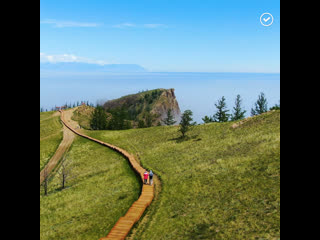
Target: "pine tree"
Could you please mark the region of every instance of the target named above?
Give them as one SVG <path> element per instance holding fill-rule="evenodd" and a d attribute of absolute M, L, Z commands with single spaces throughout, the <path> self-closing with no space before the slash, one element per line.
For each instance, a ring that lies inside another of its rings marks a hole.
<path fill-rule="evenodd" d="M 167 113 L 167 118 L 162 121 L 165 125 L 170 126 L 175 124 L 176 122 L 174 119 L 174 117 L 172 113 L 172 111 L 170 108 Z"/>
<path fill-rule="evenodd" d="M 255 104 L 254 108 L 252 108 L 251 113 L 252 117 L 253 116 L 259 115 L 268 111 L 268 103 L 264 93 L 261 93 L 258 98 L 257 102 Z"/>
<path fill-rule="evenodd" d="M 90 125 L 93 130 L 106 130 L 107 128 L 107 115 L 103 107 L 98 106 L 94 111 L 92 115 L 92 116 L 91 120 Z"/>
<path fill-rule="evenodd" d="M 202 118 L 203 122 L 206 123 L 210 123 L 214 121 L 212 117 L 204 116 L 206 117 Z"/>
<path fill-rule="evenodd" d="M 280 102 L 279 100 L 279 104 L 275 104 L 274 106 L 270 108 L 270 111 L 275 110 L 280 110 Z"/>
<path fill-rule="evenodd" d="M 138 122 L 138 128 L 146 128 L 146 126 L 144 120 L 141 120 L 141 118 Z"/>
<path fill-rule="evenodd" d="M 215 115 L 213 116 L 213 120 L 216 122 L 228 122 L 230 117 L 230 114 L 228 114 L 229 110 L 227 109 L 226 100 L 224 96 L 219 100 L 218 100 L 217 104 L 215 104 L 217 111 Z"/>
<path fill-rule="evenodd" d="M 132 129 L 133 128 L 132 123 L 131 121 L 127 120 L 125 120 L 124 125 L 124 126 L 123 130 Z"/>
<path fill-rule="evenodd" d="M 242 100 L 240 95 L 237 95 L 237 97 L 235 101 L 235 107 L 232 109 L 234 109 L 233 114 L 231 118 L 232 122 L 233 121 L 241 120 L 245 118 L 246 111 L 242 109 Z"/>
<path fill-rule="evenodd" d="M 186 134 L 196 123 L 192 123 L 193 120 L 192 115 L 193 117 L 193 112 L 190 110 L 186 110 L 183 114 L 181 119 L 179 132 L 181 132 L 182 136 L 182 138 L 185 138 Z"/>
<path fill-rule="evenodd" d="M 117 108 L 112 110 L 109 110 L 109 113 L 111 113 L 112 117 L 110 121 L 108 123 L 108 127 L 106 127 L 110 130 L 123 130 L 132 128 L 132 123 L 128 120 L 129 116 L 128 111 L 124 108 Z"/>
<path fill-rule="evenodd" d="M 150 128 L 148 127 L 152 127 L 154 120 L 155 120 L 153 115 L 149 112 L 146 112 L 145 117 L 145 119 L 146 127 Z"/>

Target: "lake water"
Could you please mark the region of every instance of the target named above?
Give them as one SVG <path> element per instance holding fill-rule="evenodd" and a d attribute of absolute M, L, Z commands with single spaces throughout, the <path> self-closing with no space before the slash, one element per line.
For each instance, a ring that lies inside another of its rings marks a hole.
<path fill-rule="evenodd" d="M 174 88 L 176 91 L 176 95 L 182 111 L 190 109 L 194 112 L 194 117 L 197 122 L 201 122 L 201 118 L 207 115 L 213 115 L 215 109 L 214 105 L 218 99 L 225 95 L 227 99 L 228 106 L 231 110 L 237 93 L 241 95 L 243 99 L 243 104 L 249 113 L 252 106 L 261 92 L 265 93 L 271 106 L 279 102 L 280 98 L 280 74 L 240 73 L 137 73 L 127 74 L 87 73 L 64 73 L 40 72 L 40 106 L 47 108 L 57 105 L 62 105 L 67 102 L 75 102 L 79 100 L 87 100 L 94 103 L 98 100 L 103 101 L 114 99 L 126 95 L 136 93 L 143 90 L 149 90 L 159 88 Z"/>

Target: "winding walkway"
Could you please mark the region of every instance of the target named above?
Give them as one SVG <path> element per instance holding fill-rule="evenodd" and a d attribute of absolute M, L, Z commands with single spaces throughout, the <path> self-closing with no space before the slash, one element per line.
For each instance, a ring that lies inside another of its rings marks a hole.
<path fill-rule="evenodd" d="M 72 132 L 65 126 L 63 126 L 63 139 L 60 144 L 58 148 L 53 156 L 45 167 L 40 173 L 40 185 L 44 182 L 45 178 L 54 170 L 64 155 L 68 150 L 72 144 L 73 141 L 75 136 L 73 132 Z"/>
<path fill-rule="evenodd" d="M 112 229 L 109 234 L 105 237 L 99 240 L 121 240 L 125 239 L 130 232 L 132 228 L 140 219 L 145 211 L 151 204 L 154 198 L 155 191 L 154 186 L 147 185 L 143 185 L 143 186 L 140 198 L 131 206 L 129 210 L 124 217 L 120 218 L 116 224 Z M 67 128 L 71 130 L 74 133 L 80 136 L 100 144 L 113 150 L 119 153 L 125 157 L 130 163 L 132 167 L 141 178 L 142 183 L 143 181 L 143 175 L 146 170 L 138 163 L 134 157 L 126 151 L 120 148 L 93 138 L 83 134 L 75 129 L 68 122 L 65 117 L 65 112 L 61 110 L 61 120 Z"/>

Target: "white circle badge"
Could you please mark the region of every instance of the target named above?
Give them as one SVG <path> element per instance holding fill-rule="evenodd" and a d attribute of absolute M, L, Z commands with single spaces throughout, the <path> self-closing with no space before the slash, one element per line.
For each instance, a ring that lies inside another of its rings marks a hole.
<path fill-rule="evenodd" d="M 272 25 L 274 21 L 274 17 L 269 13 L 263 13 L 260 18 L 260 21 L 262 25 L 267 27 Z"/>

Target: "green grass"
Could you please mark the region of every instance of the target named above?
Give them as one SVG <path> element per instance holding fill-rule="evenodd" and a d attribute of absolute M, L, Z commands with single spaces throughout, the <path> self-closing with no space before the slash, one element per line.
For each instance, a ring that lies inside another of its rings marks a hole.
<path fill-rule="evenodd" d="M 40 112 L 40 121 L 46 120 L 47 119 L 52 118 L 52 115 L 56 112 L 52 111 L 49 111 L 51 112 Z"/>
<path fill-rule="evenodd" d="M 44 113 L 40 113 L 40 172 L 54 154 L 59 145 L 62 140 L 63 136 L 62 127 L 59 116 L 53 117 L 54 112 L 46 112 Z"/>
<path fill-rule="evenodd" d="M 67 189 L 61 191 L 59 184 L 59 174 L 55 175 L 50 184 L 49 196 L 45 197 L 40 190 L 40 240 L 69 239 L 75 240 L 82 239 L 99 239 L 107 235 L 119 218 L 125 214 L 133 203 L 139 197 L 140 191 L 139 181 L 126 160 L 122 156 L 107 148 L 85 139 L 77 137 L 70 150 L 67 157 L 71 163 L 72 174 L 72 179 L 69 183 Z"/>
<path fill-rule="evenodd" d="M 82 105 L 77 108 L 78 109 L 74 111 L 72 118 L 72 120 L 77 121 L 80 126 L 85 129 L 90 130 L 91 130 L 90 121 L 91 121 L 92 113 L 94 112 L 94 108 L 89 106 Z"/>
<path fill-rule="evenodd" d="M 276 111 L 255 118 L 235 129 L 231 128 L 232 123 L 214 123 L 195 127 L 189 135 L 189 139 L 184 141 L 178 138 L 179 136 L 177 127 L 159 127 L 121 131 L 87 131 L 88 135 L 119 146 L 140 157 L 142 164 L 160 176 L 163 186 L 160 199 L 155 203 L 153 214 L 150 218 L 150 222 L 137 231 L 136 240 L 175 239 L 276 239 L 280 238 L 280 111 Z"/>

